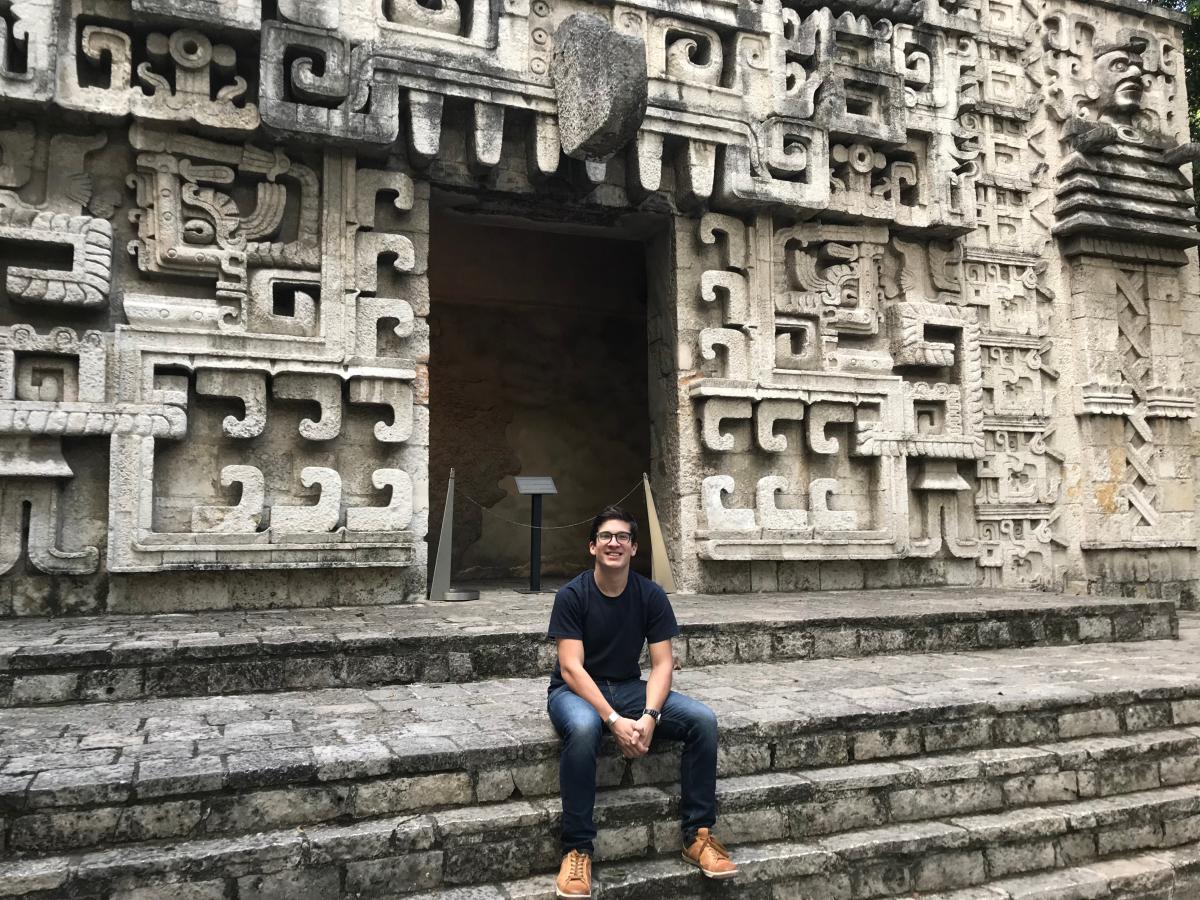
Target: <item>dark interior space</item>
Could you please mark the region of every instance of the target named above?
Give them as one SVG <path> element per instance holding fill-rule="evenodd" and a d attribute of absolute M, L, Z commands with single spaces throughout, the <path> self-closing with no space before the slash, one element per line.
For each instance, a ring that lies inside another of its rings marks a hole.
<path fill-rule="evenodd" d="M 647 302 L 645 245 L 639 241 L 616 239 L 603 233 L 562 233 L 436 208 L 431 224 L 430 275 L 430 568 L 438 545 L 449 469 L 456 472 L 452 576 L 460 583 L 528 577 L 530 556 L 530 497 L 518 495 L 513 476 L 550 475 L 559 491 L 543 503 L 542 571 L 551 587 L 591 565 L 587 549 L 588 526 L 553 528 L 584 520 L 639 486 L 623 503 L 645 528 L 645 506 L 639 479 L 650 461 L 646 334 Z M 634 568 L 649 575 L 649 541 L 644 538 Z"/>

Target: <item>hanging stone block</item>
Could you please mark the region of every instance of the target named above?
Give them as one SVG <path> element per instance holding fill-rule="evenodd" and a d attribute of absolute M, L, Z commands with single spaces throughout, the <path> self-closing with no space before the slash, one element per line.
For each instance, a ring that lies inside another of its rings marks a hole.
<path fill-rule="evenodd" d="M 647 79 L 645 44 L 640 38 L 618 33 L 600 16 L 579 13 L 568 17 L 554 33 L 555 50 L 551 70 L 558 102 L 559 128 L 563 150 L 570 157 L 587 160 L 606 160 L 634 138 L 642 122 L 647 107 Z"/>

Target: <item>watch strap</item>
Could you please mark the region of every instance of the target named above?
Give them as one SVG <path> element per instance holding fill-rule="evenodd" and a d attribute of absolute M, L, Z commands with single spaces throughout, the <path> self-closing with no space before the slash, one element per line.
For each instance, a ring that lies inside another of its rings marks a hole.
<path fill-rule="evenodd" d="M 643 711 L 642 715 L 644 716 L 648 715 L 657 723 L 660 719 L 661 714 L 659 710 L 647 707 Z"/>

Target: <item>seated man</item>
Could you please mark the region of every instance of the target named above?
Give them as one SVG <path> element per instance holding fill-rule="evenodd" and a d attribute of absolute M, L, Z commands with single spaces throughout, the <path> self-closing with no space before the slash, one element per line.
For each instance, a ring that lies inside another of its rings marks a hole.
<path fill-rule="evenodd" d="M 637 548 L 637 523 L 619 506 L 603 510 L 592 522 L 589 546 L 595 565 L 557 591 L 547 634 L 557 640 L 558 661 L 549 686 L 548 707 L 551 720 L 563 740 L 560 763 L 563 859 L 556 883 L 557 897 L 590 897 L 597 759 L 604 727 L 608 726 L 625 758 L 643 757 L 656 734 L 683 741 L 681 768 L 683 859 L 711 878 L 724 879 L 736 875 L 737 869 L 724 847 L 711 836 L 716 814 L 717 723 L 713 712 L 706 706 L 670 690 L 673 672 L 671 638 L 679 632 L 670 603 L 660 586 L 629 569 Z M 648 641 L 652 672 L 643 682 L 638 657 Z"/>

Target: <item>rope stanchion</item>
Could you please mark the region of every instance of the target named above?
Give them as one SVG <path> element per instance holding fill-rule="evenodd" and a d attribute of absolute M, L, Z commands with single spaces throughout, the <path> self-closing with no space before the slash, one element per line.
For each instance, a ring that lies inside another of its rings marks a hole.
<path fill-rule="evenodd" d="M 458 602 L 478 599 L 480 592 L 473 590 L 456 590 L 450 587 L 451 571 L 451 559 L 454 497 L 455 493 L 455 473 L 452 467 L 449 474 L 442 524 L 432 579 L 430 584 L 429 597 L 430 601 L 445 601 Z"/>
<path fill-rule="evenodd" d="M 478 592 L 455 591 L 450 588 L 450 559 L 452 542 L 453 508 L 456 496 L 454 470 L 451 468 L 447 488 L 446 503 L 443 512 L 443 521 L 429 596 L 431 600 L 448 600 L 477 599 Z M 674 580 L 661 527 L 657 515 L 647 475 L 643 474 L 641 479 L 622 497 L 611 505 L 619 506 L 641 489 L 645 491 L 645 499 L 649 520 L 647 524 L 651 542 L 653 576 L 669 594 L 674 590 Z M 564 530 L 592 524 L 593 517 L 567 524 L 550 526 L 538 526 L 513 520 L 499 515 L 465 493 L 457 492 L 461 497 L 480 509 L 481 514 L 513 526 L 544 531 Z"/>
<path fill-rule="evenodd" d="M 666 546 L 665 538 L 661 527 L 647 473 L 642 473 L 647 519 L 647 529 L 651 539 L 651 560 L 653 580 L 659 584 L 668 595 L 676 591 L 675 582 Z"/>

